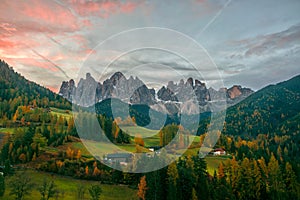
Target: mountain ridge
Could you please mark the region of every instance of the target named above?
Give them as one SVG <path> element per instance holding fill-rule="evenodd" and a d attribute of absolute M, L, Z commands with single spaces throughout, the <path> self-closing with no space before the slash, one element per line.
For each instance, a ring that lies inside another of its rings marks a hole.
<path fill-rule="evenodd" d="M 208 104 L 213 100 L 226 100 L 229 106 L 233 105 L 247 97 L 254 92 L 252 89 L 243 87 L 239 85 L 235 85 L 230 88 L 221 88 L 218 90 L 211 88 L 207 89 L 206 84 L 196 79 L 188 78 L 185 82 L 182 78 L 177 84 L 170 80 L 167 85 L 162 87 L 157 91 L 153 88 L 149 89 L 138 77 L 133 78 L 131 75 L 128 79 L 120 72 L 116 72 L 109 78 L 103 81 L 103 83 L 95 81 L 95 79 L 88 72 L 85 79 L 81 78 L 76 86 L 75 81 L 72 79 L 68 81 L 63 81 L 59 90 L 59 94 L 74 103 L 86 107 L 93 105 L 98 102 L 102 101 L 109 98 L 118 98 L 127 103 L 134 104 L 145 104 L 150 106 L 154 109 L 164 112 L 171 113 L 178 113 L 180 110 L 180 104 L 187 102 L 188 105 L 183 106 L 186 108 L 189 107 L 189 110 L 184 111 L 188 113 L 195 112 L 192 110 L 197 110 L 198 105 L 201 111 L 209 111 L 209 107 Z"/>

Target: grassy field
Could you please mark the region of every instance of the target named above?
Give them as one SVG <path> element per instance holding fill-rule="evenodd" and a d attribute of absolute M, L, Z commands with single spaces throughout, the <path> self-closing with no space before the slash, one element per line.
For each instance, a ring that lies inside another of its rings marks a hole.
<path fill-rule="evenodd" d="M 55 113 L 58 117 L 61 116 L 67 119 L 68 120 L 71 116 L 72 118 L 72 112 L 67 110 L 60 109 L 53 107 L 49 108 L 51 109 L 51 114 L 55 115 Z"/>
<path fill-rule="evenodd" d="M 134 137 L 136 134 L 140 134 L 142 136 L 145 143 L 145 146 L 159 146 L 160 144 L 159 130 L 153 130 L 138 126 L 120 126 L 121 129 L 127 133 L 132 136 L 131 139 L 132 143 L 134 143 Z M 198 136 L 192 136 L 191 134 L 190 139 L 191 142 L 199 143 L 200 141 L 200 137 Z"/>
<path fill-rule="evenodd" d="M 207 156 L 206 155 L 205 160 L 207 164 L 207 169 L 209 174 L 213 176 L 215 170 L 216 172 L 218 171 L 218 167 L 221 162 L 227 162 L 225 161 L 229 159 L 230 158 L 223 156 Z"/>
<path fill-rule="evenodd" d="M 88 140 L 84 141 L 85 145 L 81 142 L 77 142 L 67 143 L 59 148 L 66 149 L 69 147 L 73 149 L 81 151 L 81 155 L 87 158 L 91 158 L 93 153 L 93 155 L 97 155 L 101 156 L 108 153 L 113 153 L 120 152 L 124 150 L 128 152 L 136 152 L 136 147 L 134 143 L 134 137 L 131 137 L 131 144 L 125 144 L 111 145 L 107 143 Z M 150 130 L 143 127 L 131 126 L 123 126 L 122 129 L 129 132 L 133 135 L 139 133 L 144 136 L 156 134 L 152 137 L 144 138 L 145 146 L 159 146 L 160 140 L 159 136 L 156 133 L 159 131 L 155 130 Z M 226 161 L 229 158 L 225 156 L 206 156 L 205 159 L 207 163 L 207 167 L 209 174 L 213 175 L 214 171 L 218 169 L 219 164 Z M 179 154 L 197 156 L 198 154 L 199 148 L 192 148 L 190 149 L 183 149 L 177 150 L 178 155 Z M 200 137 L 196 136 L 190 136 L 190 141 L 194 140 L 193 143 L 200 143 Z M 55 147 L 49 148 L 45 151 L 52 152 L 57 152 Z M 92 154 L 86 149 L 86 143 L 92 151 Z M 144 148 L 144 152 L 148 152 L 148 149 Z M 208 152 L 212 149 L 207 149 Z"/>
<path fill-rule="evenodd" d="M 149 137 L 157 135 L 159 132 L 159 130 L 153 130 L 149 129 L 139 126 L 120 126 L 121 129 L 127 133 L 132 136 L 135 136 L 137 134 L 141 134 L 142 137 Z"/>
<path fill-rule="evenodd" d="M 0 128 L 0 133 L 2 133 L 13 134 L 16 128 Z"/>
<path fill-rule="evenodd" d="M 122 129 L 132 135 L 140 133 L 144 137 L 145 146 L 159 146 L 160 142 L 160 139 L 158 134 L 158 130 L 153 130 L 147 129 L 143 127 L 133 126 L 123 126 Z M 213 175 L 214 171 L 218 169 L 219 164 L 226 161 L 229 158 L 225 156 L 206 156 L 205 159 L 207 163 L 207 169 L 209 174 Z M 118 152 L 118 148 L 112 149 L 108 144 L 91 141 L 85 141 L 93 149 L 101 154 L 105 154 L 107 152 Z M 76 149 L 80 149 L 83 155 L 88 157 L 92 155 L 89 152 L 81 142 L 75 142 L 77 143 L 72 143 L 72 147 Z M 199 148 L 193 148 L 189 149 L 176 150 L 178 154 L 189 155 L 195 156 L 198 155 Z M 128 144 L 124 145 L 118 144 L 117 146 L 122 149 L 129 152 L 135 152 L 136 150 L 134 142 L 134 137 L 131 137 L 132 144 Z M 190 136 L 190 141 L 193 141 L 193 143 L 200 143 L 200 136 Z M 208 152 L 212 149 L 207 149 Z M 151 135 L 151 137 L 145 137 Z M 147 150 L 145 148 L 145 153 Z"/>
<path fill-rule="evenodd" d="M 37 189 L 42 183 L 45 178 L 48 180 L 54 180 L 58 190 L 62 191 L 58 199 L 61 200 L 72 200 L 76 199 L 76 192 L 79 185 L 83 187 L 87 188 L 94 184 L 99 184 L 95 181 L 87 181 L 74 179 L 72 178 L 49 174 L 50 173 L 39 172 L 31 170 L 25 171 L 31 178 L 35 186 L 31 194 L 23 200 L 40 200 L 40 195 Z M 122 186 L 112 185 L 100 184 L 103 192 L 100 199 L 107 200 L 130 200 L 137 199 L 136 195 L 137 191 L 129 188 L 126 186 Z M 5 194 L 1 199 L 6 200 L 14 200 L 14 196 L 9 195 L 10 190 L 7 184 Z M 89 195 L 87 189 L 85 193 L 85 198 L 89 200 Z M 6 183 L 10 182 L 11 177 L 6 177 Z"/>

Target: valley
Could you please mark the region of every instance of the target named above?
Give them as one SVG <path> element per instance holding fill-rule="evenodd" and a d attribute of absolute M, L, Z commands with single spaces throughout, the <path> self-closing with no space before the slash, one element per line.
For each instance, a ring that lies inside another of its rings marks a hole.
<path fill-rule="evenodd" d="M 159 197 L 164 200 L 163 192 L 170 198 L 189 199 L 196 195 L 198 199 L 222 199 L 226 198 L 247 199 L 271 199 L 295 199 L 299 197 L 300 161 L 299 146 L 300 138 L 299 133 L 300 93 L 298 85 L 300 79 L 299 75 L 280 83 L 268 86 L 250 95 L 227 109 L 224 126 L 221 131 L 214 130 L 219 137 L 215 145 L 204 147 L 203 152 L 212 152 L 202 159 L 199 150 L 208 136 L 208 130 L 211 118 L 211 112 L 202 112 L 195 130 L 180 124 L 182 115 L 161 112 L 154 110 L 148 104 L 128 104 L 117 99 L 104 99 L 95 105 L 95 114 L 92 106 L 73 105 L 68 100 L 26 79 L 13 71 L 5 62 L 1 61 L 0 123 L 1 143 L 0 165 L 2 174 L 0 184 L 5 182 L 4 190 L 0 193 L 1 199 L 13 199 L 18 193 L 13 189 L 28 176 L 27 186 L 33 184 L 32 188 L 27 188 L 29 194 L 23 194 L 28 198 L 39 199 L 43 178 L 49 185 L 52 180 L 55 185 L 52 199 L 75 199 L 79 185 L 86 185 L 84 198 L 89 198 L 93 189 L 102 188 L 101 199 L 139 199 L 138 193 L 146 188 L 146 199 L 153 199 Z M 151 164 L 160 165 L 169 157 L 177 160 L 155 171 L 131 173 L 134 168 L 138 170 L 152 166 L 144 165 L 152 159 L 156 161 Z M 114 109 L 121 116 L 115 116 L 111 106 L 111 101 L 117 105 Z M 99 124 L 102 131 L 96 131 L 94 123 Z M 121 109 L 125 106 L 129 108 L 129 115 Z M 192 119 L 193 115 L 186 115 L 187 119 Z M 148 116 L 151 112 L 153 120 Z M 215 154 L 213 150 L 221 151 Z M 165 123 L 160 119 L 166 119 Z"/>

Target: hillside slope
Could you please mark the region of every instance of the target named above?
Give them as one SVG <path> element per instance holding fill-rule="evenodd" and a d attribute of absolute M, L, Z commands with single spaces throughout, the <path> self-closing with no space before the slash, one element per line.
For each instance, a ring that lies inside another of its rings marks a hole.
<path fill-rule="evenodd" d="M 256 92 L 244 100 L 232 107 L 228 108 L 226 115 L 226 125 L 223 132 L 227 134 L 234 135 L 255 136 L 259 134 L 274 134 L 281 135 L 287 132 L 292 133 L 299 133 L 300 123 L 299 119 L 300 107 L 300 89 L 299 85 L 300 81 L 300 75 L 299 75 L 291 79 L 274 85 L 270 85 Z M 289 130 L 284 130 L 285 128 L 289 127 Z"/>
<path fill-rule="evenodd" d="M 70 109 L 71 105 L 66 99 L 44 87 L 37 84 L 28 80 L 13 70 L 8 64 L 1 60 L 0 61 L 0 118 L 4 117 L 4 114 L 8 119 L 12 119 L 11 118 L 18 106 L 23 105 L 28 105 L 40 107 L 48 107 L 53 106 L 65 109 Z"/>

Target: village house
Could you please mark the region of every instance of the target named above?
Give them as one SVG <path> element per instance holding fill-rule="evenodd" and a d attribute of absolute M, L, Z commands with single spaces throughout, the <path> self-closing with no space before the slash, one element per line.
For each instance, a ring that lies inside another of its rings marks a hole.
<path fill-rule="evenodd" d="M 110 154 L 107 154 L 104 159 L 106 161 L 111 163 L 118 162 L 121 164 L 125 165 L 132 160 L 133 156 L 133 154 L 129 153 L 114 153 Z"/>
<path fill-rule="evenodd" d="M 215 156 L 220 155 L 226 155 L 226 151 L 222 148 L 218 148 L 214 149 L 211 153 L 213 153 L 211 154 Z"/>

